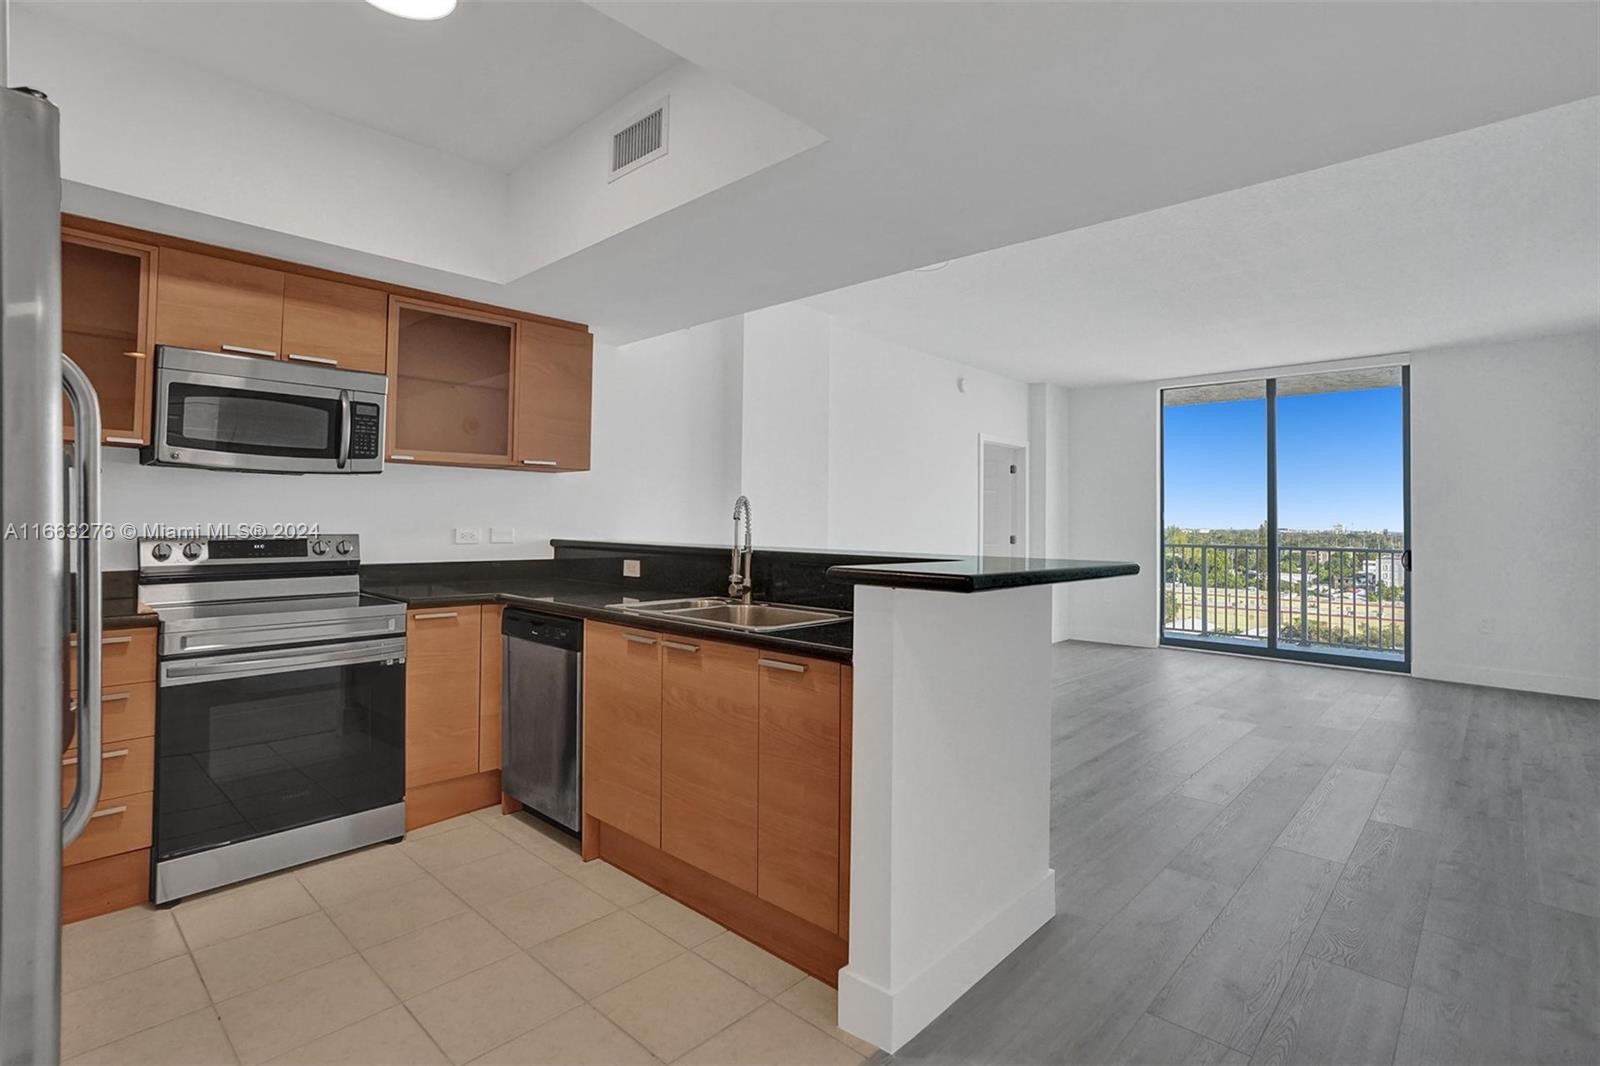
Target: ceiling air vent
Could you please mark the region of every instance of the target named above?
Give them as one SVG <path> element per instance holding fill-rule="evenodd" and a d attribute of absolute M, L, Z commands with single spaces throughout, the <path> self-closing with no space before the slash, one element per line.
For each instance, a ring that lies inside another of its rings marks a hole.
<path fill-rule="evenodd" d="M 668 100 L 664 99 L 629 124 L 613 133 L 612 138 L 610 170 L 608 180 L 613 180 L 667 153 L 668 113 Z"/>

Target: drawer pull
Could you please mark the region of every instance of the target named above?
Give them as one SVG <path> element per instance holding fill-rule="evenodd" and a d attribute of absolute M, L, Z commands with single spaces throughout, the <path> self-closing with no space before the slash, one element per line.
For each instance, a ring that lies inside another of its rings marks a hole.
<path fill-rule="evenodd" d="M 414 455 L 393 453 L 388 458 L 392 460 L 409 461 L 415 461 Z"/>
<path fill-rule="evenodd" d="M 142 438 L 125 436 L 107 435 L 104 439 L 106 443 L 120 444 L 141 445 L 145 442 Z"/>
<path fill-rule="evenodd" d="M 131 694 L 127 692 L 120 692 L 116 693 L 108 692 L 103 692 L 101 697 L 102 703 L 121 701 L 126 701 L 131 698 Z"/>
<path fill-rule="evenodd" d="M 112 751 L 104 751 L 102 754 L 102 760 L 109 760 L 128 756 L 130 753 L 130 749 L 121 749 Z M 78 764 L 78 757 L 75 755 L 63 759 L 63 767 Z"/>
<path fill-rule="evenodd" d="M 627 642 L 645 645 L 654 645 L 658 642 L 653 638 L 630 633 L 624 635 Z"/>
<path fill-rule="evenodd" d="M 277 358 L 278 353 L 275 351 L 236 345 L 222 344 L 218 346 L 222 352 L 252 356 L 271 358 Z"/>
<path fill-rule="evenodd" d="M 520 461 L 523 465 L 541 467 L 554 467 L 559 465 L 558 460 L 536 459 L 524 459 Z"/>
<path fill-rule="evenodd" d="M 414 620 L 424 620 L 447 619 L 458 617 L 459 612 L 455 611 L 438 611 L 434 612 L 418 613 L 413 616 Z"/>
<path fill-rule="evenodd" d="M 122 353 L 127 357 L 137 359 L 143 359 L 147 358 L 147 354 L 143 352 L 133 351 L 129 351 Z"/>
<path fill-rule="evenodd" d="M 96 819 L 126 813 L 128 808 L 125 804 L 119 806 L 96 811 L 91 815 L 91 819 Z"/>
<path fill-rule="evenodd" d="M 670 649 L 688 652 L 696 652 L 700 649 L 697 645 L 667 640 L 662 641 L 663 646 Z"/>
<path fill-rule="evenodd" d="M 133 637 L 126 635 L 121 636 L 108 636 L 100 638 L 103 646 L 131 644 Z M 70 646 L 75 647 L 79 644 L 76 635 L 68 639 Z"/>
<path fill-rule="evenodd" d="M 294 353 L 289 353 L 286 357 L 288 360 L 334 366 L 338 366 L 338 359 L 321 357 Z"/>
<path fill-rule="evenodd" d="M 807 669 L 805 665 L 765 658 L 761 658 L 757 661 L 759 666 L 796 673 L 803 673 Z"/>

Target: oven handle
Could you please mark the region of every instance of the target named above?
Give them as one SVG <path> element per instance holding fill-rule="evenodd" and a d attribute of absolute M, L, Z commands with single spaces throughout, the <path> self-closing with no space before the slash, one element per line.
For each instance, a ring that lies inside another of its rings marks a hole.
<path fill-rule="evenodd" d="M 350 391 L 346 389 L 339 390 L 340 416 L 339 448 L 336 463 L 337 468 L 342 469 L 346 467 L 350 458 L 352 425 L 352 404 Z"/>
<path fill-rule="evenodd" d="M 406 643 L 404 637 L 324 647 L 313 651 L 293 648 L 161 663 L 159 685 L 165 687 L 244 678 L 382 661 L 404 662 Z"/>

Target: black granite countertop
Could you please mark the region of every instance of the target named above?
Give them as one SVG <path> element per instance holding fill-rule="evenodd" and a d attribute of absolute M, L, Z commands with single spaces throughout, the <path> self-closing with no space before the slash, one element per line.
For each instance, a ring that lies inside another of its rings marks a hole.
<path fill-rule="evenodd" d="M 1133 562 L 1037 558 L 1016 559 L 1005 557 L 959 556 L 950 558 L 831 566 L 827 572 L 831 579 L 849 583 L 966 593 L 1139 574 L 1140 567 Z"/>
<path fill-rule="evenodd" d="M 362 572 L 362 591 L 398 600 L 414 608 L 498 602 L 569 617 L 589 619 L 764 648 L 848 663 L 851 659 L 853 626 L 848 622 L 763 634 L 702 625 L 632 612 L 612 606 L 626 600 L 645 601 L 708 595 L 704 588 L 642 588 L 636 582 L 625 587 L 605 582 L 577 580 L 561 575 L 555 560 L 498 568 L 501 572 L 479 577 L 463 576 L 460 566 L 421 563 L 376 566 Z"/>

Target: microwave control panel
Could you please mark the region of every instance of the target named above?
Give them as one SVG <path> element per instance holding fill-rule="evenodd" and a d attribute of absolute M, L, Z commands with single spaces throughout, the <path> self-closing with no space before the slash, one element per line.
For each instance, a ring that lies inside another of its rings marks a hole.
<path fill-rule="evenodd" d="M 370 403 L 356 402 L 351 405 L 351 435 L 349 455 L 353 459 L 370 459 L 379 457 L 381 426 L 381 409 L 379 405 Z"/>

